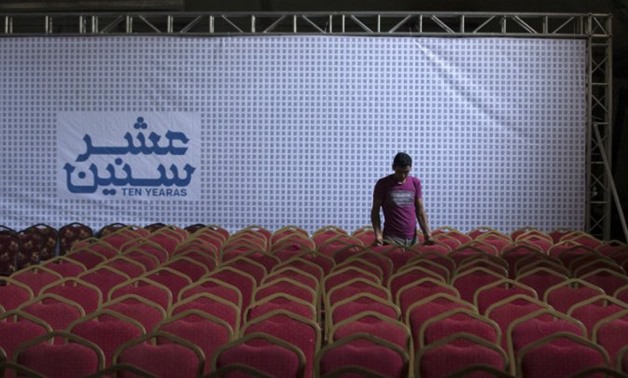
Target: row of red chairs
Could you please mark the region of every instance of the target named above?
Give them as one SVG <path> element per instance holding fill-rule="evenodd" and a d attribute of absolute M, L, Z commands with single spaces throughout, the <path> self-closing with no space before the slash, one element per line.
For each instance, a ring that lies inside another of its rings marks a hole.
<path fill-rule="evenodd" d="M 164 300 L 161 307 L 166 308 L 166 317 L 173 318 L 174 304 L 182 312 L 196 310 L 206 313 L 220 307 L 229 313 L 229 306 L 218 306 L 220 297 L 225 301 L 228 286 L 214 283 L 228 281 L 235 284 L 231 294 L 239 292 L 242 300 L 235 308 L 242 309 L 229 326 L 240 330 L 273 311 L 282 311 L 300 320 L 311 319 L 310 327 L 324 344 L 319 352 L 303 354 L 307 374 L 326 375 L 342 368 L 329 361 L 362 346 L 378 349 L 377 354 L 390 354 L 392 359 L 382 366 L 376 364 L 366 371 L 383 371 L 385 366 L 397 368 L 397 373 L 385 370 L 394 376 L 401 371 L 417 374 L 428 366 L 430 345 L 438 345 L 431 339 L 426 345 L 421 335 L 423 305 L 435 306 L 442 301 L 468 307 L 469 313 L 489 318 L 477 304 L 480 300 L 461 293 L 474 284 L 461 280 L 478 275 L 503 280 L 493 288 L 503 288 L 513 303 L 532 304 L 533 294 L 516 297 L 510 286 L 520 288 L 516 280 L 509 280 L 507 271 L 500 275 L 485 266 L 472 266 L 472 262 L 485 260 L 495 263 L 498 256 L 477 248 L 474 253 L 456 260 L 450 247 L 443 243 L 430 250 L 420 247 L 410 251 L 388 247 L 364 249 L 364 245 L 347 243 L 349 235 L 331 227 L 310 237 L 297 229 L 286 229 L 286 234 L 266 234 L 259 228 L 246 229 L 232 235 L 217 236 L 217 230 L 208 231 L 204 237 L 191 238 L 180 230 L 167 228 L 146 236 L 121 228 L 97 239 L 77 244 L 67 255 L 18 273 L 44 272 L 59 281 L 53 274 L 73 266 L 79 267 L 77 276 L 85 277 L 98 271 L 115 273 L 134 267 L 136 275 L 128 274 L 122 286 L 110 285 L 106 297 L 111 302 L 112 288 L 116 296 L 140 302 L 142 286 L 164 286 L 177 300 Z M 209 286 L 220 287 L 222 296 L 215 291 L 198 296 L 199 307 L 182 307 L 181 292 L 192 294 L 192 275 L 199 279 L 215 277 Z M 263 338 L 253 337 L 249 340 L 240 332 L 228 348 L 248 344 L 268 344 L 287 349 L 268 337 L 277 332 L 268 330 Z M 410 299 L 413 289 L 417 295 L 421 288 L 429 289 L 430 285 L 439 290 L 452 289 L 451 293 L 423 293 L 404 309 L 400 298 Z M 499 346 L 506 356 L 502 372 L 512 372 L 515 360 L 506 346 Z M 236 359 L 228 362 L 218 359 L 212 364 L 204 363 L 204 369 L 209 366 L 219 369 L 240 366 Z M 392 295 L 392 281 L 402 278 L 404 273 L 413 278 L 403 292 L 404 285 L 397 286 L 397 295 Z M 454 344 L 478 344 L 472 334 L 450 340 Z M 405 328 L 413 336 L 405 343 L 384 337 L 395 334 L 402 335 Z M 368 326 L 381 332 L 369 338 L 354 336 L 367 333 Z M 63 279 L 59 283 L 66 285 L 80 281 Z M 294 346 L 286 334 L 280 340 Z M 373 304 L 382 305 L 384 310 L 375 312 Z M 242 279 L 225 278 L 227 273 L 234 274 Z M 445 319 L 467 316 L 461 312 Z M 492 309 L 496 314 L 506 302 Z M 581 334 L 587 342 L 591 342 L 588 334 Z M 422 345 L 415 353 L 412 345 Z M 159 337 L 150 337 L 159 345 Z M 257 371 L 265 371 L 263 362 Z M 312 240 L 317 252 L 312 254 Z M 76 285 L 68 291 L 77 292 Z M 356 312 L 352 305 L 363 309 Z M 243 325 L 235 325 L 238 318 Z M 341 347 L 349 351 L 339 353 Z M 620 251 L 622 246 L 618 245 L 615 252 Z M 233 356 L 247 355 L 239 352 Z"/>

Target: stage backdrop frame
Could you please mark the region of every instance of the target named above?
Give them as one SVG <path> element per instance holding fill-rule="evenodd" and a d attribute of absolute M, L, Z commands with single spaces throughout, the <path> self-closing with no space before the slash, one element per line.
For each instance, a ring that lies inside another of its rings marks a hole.
<path fill-rule="evenodd" d="M 222 13 L 176 12 L 108 13 L 95 12 L 91 13 L 22 13 L 0 14 L 0 37 L 42 36 L 81 36 L 90 37 L 120 35 L 199 36 L 205 37 L 222 36 L 307 34 L 387 36 L 483 37 L 582 39 L 586 41 L 587 55 L 586 69 L 587 117 L 587 154 L 585 231 L 604 239 L 610 238 L 613 183 L 610 164 L 612 153 L 612 16 L 608 14 L 550 13 L 413 12 L 273 12 L 249 13 L 240 12 Z"/>

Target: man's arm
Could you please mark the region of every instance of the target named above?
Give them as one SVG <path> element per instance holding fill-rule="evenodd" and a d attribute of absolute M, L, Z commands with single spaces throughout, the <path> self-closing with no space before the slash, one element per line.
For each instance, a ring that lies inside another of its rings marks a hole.
<path fill-rule="evenodd" d="M 378 245 L 383 245 L 383 236 L 381 226 L 380 209 L 382 205 L 382 199 L 373 198 L 373 202 L 371 212 L 371 220 L 372 226 L 376 239 L 375 243 Z"/>
<path fill-rule="evenodd" d="M 419 225 L 424 237 L 424 242 L 429 244 L 433 242 L 431 238 L 431 233 L 428 222 L 422 198 L 417 198 L 415 204 L 416 215 Z"/>

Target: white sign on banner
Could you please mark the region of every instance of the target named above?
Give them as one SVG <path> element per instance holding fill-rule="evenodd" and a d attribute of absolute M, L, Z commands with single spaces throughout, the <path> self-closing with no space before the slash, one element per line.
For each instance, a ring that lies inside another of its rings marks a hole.
<path fill-rule="evenodd" d="M 194 113 L 114 112 L 109 113 L 95 112 L 58 112 L 58 172 L 57 179 L 59 196 L 64 199 L 123 199 L 146 200 L 162 199 L 177 200 L 196 200 L 200 198 L 200 115 Z"/>

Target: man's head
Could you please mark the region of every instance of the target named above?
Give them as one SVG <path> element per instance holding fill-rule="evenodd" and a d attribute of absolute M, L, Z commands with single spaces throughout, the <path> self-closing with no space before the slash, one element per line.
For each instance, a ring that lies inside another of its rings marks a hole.
<path fill-rule="evenodd" d="M 412 166 L 412 159 L 407 153 L 399 152 L 394 158 L 392 167 L 395 172 L 394 175 L 396 182 L 403 183 L 408 176 L 411 170 Z"/>

